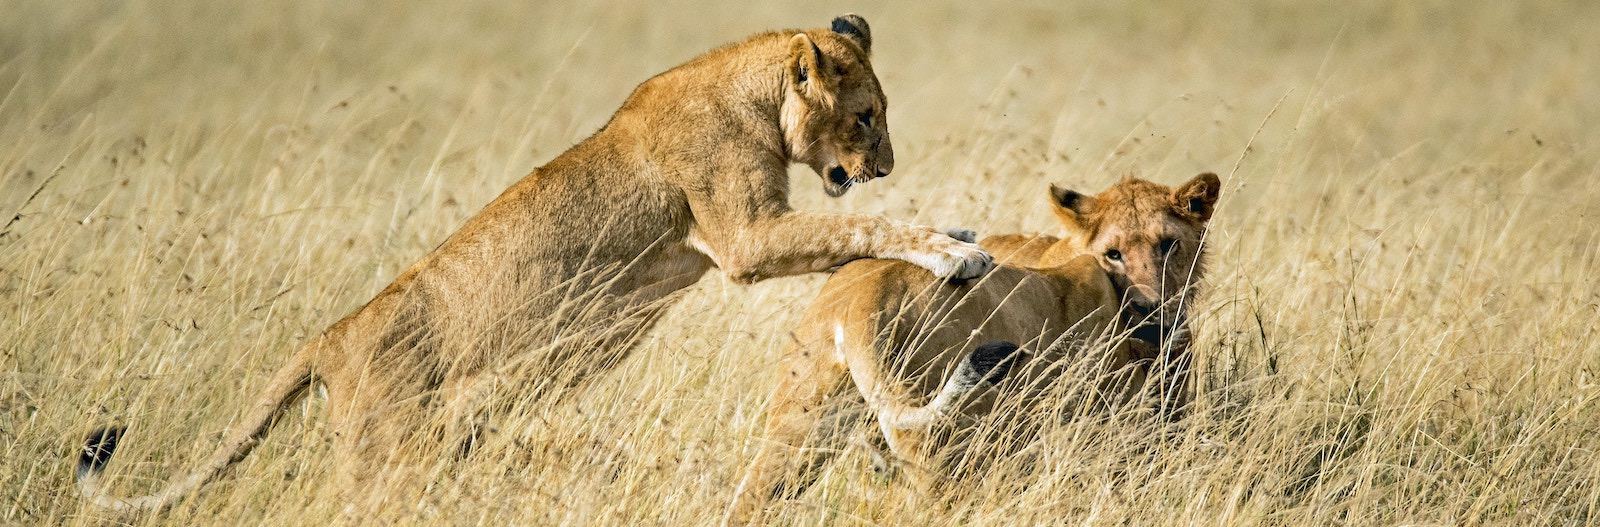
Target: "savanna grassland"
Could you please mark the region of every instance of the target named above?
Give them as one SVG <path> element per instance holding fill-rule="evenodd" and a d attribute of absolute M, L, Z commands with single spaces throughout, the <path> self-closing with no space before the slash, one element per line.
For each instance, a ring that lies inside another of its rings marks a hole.
<path fill-rule="evenodd" d="M 871 212 L 926 224 L 971 226 L 983 233 L 1051 230 L 1046 184 L 1096 191 L 1129 172 L 1171 184 L 1206 170 L 1222 174 L 1226 189 L 1208 242 L 1214 254 L 1195 313 L 1199 400 L 1187 420 L 1169 424 L 1139 412 L 1082 415 L 1050 427 L 1026 463 L 1004 461 L 937 498 L 918 498 L 872 471 L 865 451 L 850 445 L 810 492 L 772 507 L 772 523 L 807 525 L 1402 525 L 1591 525 L 1600 523 L 1600 77 L 1600 3 L 1362 2 L 1202 6 L 1179 2 L 1096 4 L 613 2 L 590 5 L 553 2 L 27 2 L 0 7 L 0 524 L 100 525 L 111 516 L 83 506 L 72 486 L 72 462 L 86 432 L 104 423 L 129 423 L 129 435 L 108 473 L 118 493 L 146 492 L 208 451 L 293 347 L 366 300 L 510 183 L 599 127 L 635 84 L 712 46 L 772 27 L 818 26 L 850 10 L 871 21 L 898 162 L 894 175 L 830 201 L 809 169 L 791 170 L 798 208 Z M 760 415 L 788 329 L 824 277 L 785 278 L 745 287 L 708 274 L 623 364 L 556 406 L 506 393 L 508 410 L 493 417 L 499 447 L 417 472 L 429 488 L 387 501 L 377 518 L 395 524 L 701 525 L 719 518 L 760 431 Z M 138 525 L 352 523 L 330 496 L 328 436 L 316 397 L 297 405 L 255 453 L 201 493 L 161 515 L 121 519 Z"/>

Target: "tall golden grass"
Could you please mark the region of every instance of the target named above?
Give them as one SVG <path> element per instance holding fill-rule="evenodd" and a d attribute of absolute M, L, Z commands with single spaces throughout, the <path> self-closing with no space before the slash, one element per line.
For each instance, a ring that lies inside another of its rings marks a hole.
<path fill-rule="evenodd" d="M 1050 181 L 1092 192 L 1130 171 L 1171 184 L 1205 169 L 1224 174 L 1227 189 L 1210 237 L 1213 259 L 1195 315 L 1200 397 L 1189 419 L 1170 425 L 1135 414 L 1088 414 L 1051 427 L 1027 463 L 1000 463 L 938 497 L 904 499 L 908 490 L 874 474 L 863 451 L 848 447 L 808 493 L 772 506 L 772 523 L 807 525 L 1239 524 L 1588 525 L 1600 523 L 1600 156 L 1594 124 L 1600 121 L 1600 10 L 1593 2 L 1341 2 L 1205 6 L 1174 2 L 1104 5 L 924 3 L 564 3 L 7 2 L 0 18 L 0 436 L 0 524 L 101 524 L 108 515 L 84 506 L 72 486 L 72 460 L 90 428 L 119 421 L 132 427 L 108 474 L 119 493 L 147 492 L 206 453 L 293 347 L 368 298 L 504 187 L 599 126 L 635 83 L 713 46 L 768 28 L 824 25 L 833 15 L 856 10 L 871 20 L 899 163 L 893 176 L 828 201 L 810 171 L 794 170 L 794 199 L 800 208 L 861 211 L 991 233 L 1050 229 L 1042 198 Z M 699 525 L 719 517 L 758 434 L 777 353 L 822 276 L 775 280 L 745 288 L 709 275 L 678 304 L 628 360 L 555 406 L 505 389 L 492 424 L 502 442 L 461 462 L 425 462 L 409 478 L 427 489 L 393 495 L 375 513 L 387 522 L 437 524 Z M 328 439 L 316 398 L 298 406 L 255 453 L 206 490 L 163 514 L 121 519 L 137 524 L 317 524 L 355 521 L 332 496 Z"/>

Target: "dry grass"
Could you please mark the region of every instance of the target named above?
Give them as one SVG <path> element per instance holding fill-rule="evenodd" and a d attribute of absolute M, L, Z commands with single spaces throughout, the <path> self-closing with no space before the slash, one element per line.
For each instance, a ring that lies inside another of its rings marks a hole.
<path fill-rule="evenodd" d="M 821 24 L 840 12 L 859 9 L 873 23 L 900 163 L 894 176 L 829 202 L 810 172 L 794 171 L 798 206 L 861 211 L 991 232 L 1048 229 L 1041 196 L 1048 181 L 1096 190 L 1130 169 L 1169 183 L 1207 169 L 1231 174 L 1211 243 L 1216 255 L 1197 322 L 1202 392 L 1194 418 L 1169 427 L 1135 416 L 1082 417 L 1051 430 L 1031 471 L 1007 463 L 931 505 L 872 475 L 859 451 L 845 455 L 810 493 L 773 509 L 777 524 L 1559 524 L 1600 524 L 1600 343 L 1600 154 L 1592 126 L 1600 120 L 1600 13 L 1590 1 L 1522 8 L 1508 2 L 1341 3 L 1335 8 L 1274 1 L 1256 7 L 1132 6 L 801 5 L 430 3 L 409 8 L 341 3 L 28 2 L 8 2 L 0 22 L 0 359 L 0 524 L 98 524 L 102 515 L 81 505 L 69 482 L 77 443 L 92 426 L 121 420 L 134 426 L 110 473 L 124 493 L 150 488 L 205 452 L 292 347 L 374 293 L 506 185 L 599 126 L 635 83 L 709 47 L 764 28 Z M 742 288 L 714 275 L 695 288 L 629 360 L 559 407 L 518 399 L 494 423 L 510 441 L 460 464 L 432 464 L 425 498 L 395 496 L 383 513 L 401 523 L 701 525 L 720 512 L 752 442 L 785 332 L 823 277 L 784 279 Z M 315 399 L 282 423 L 261 449 L 201 495 L 138 524 L 322 524 L 339 517 L 328 499 L 328 442 Z"/>

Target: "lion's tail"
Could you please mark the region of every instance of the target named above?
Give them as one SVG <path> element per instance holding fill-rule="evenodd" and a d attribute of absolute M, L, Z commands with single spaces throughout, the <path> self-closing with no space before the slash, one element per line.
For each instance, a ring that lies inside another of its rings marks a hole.
<path fill-rule="evenodd" d="M 895 431 L 925 429 L 941 418 L 957 410 L 960 403 L 982 385 L 996 383 L 1006 375 L 1014 364 L 1018 346 L 1010 342 L 998 341 L 983 344 L 968 353 L 946 379 L 938 393 L 924 406 L 912 406 L 902 401 L 892 390 L 881 366 L 881 353 L 875 353 L 876 335 L 867 334 L 860 327 L 850 328 L 841 323 L 835 326 L 835 343 L 837 351 L 850 372 L 853 382 L 877 417 L 886 436 L 893 437 Z"/>
<path fill-rule="evenodd" d="M 160 510 L 195 491 L 230 465 L 246 456 L 266 433 L 281 410 L 303 394 L 312 381 L 311 366 L 314 342 L 296 353 L 271 381 L 266 391 L 253 405 L 240 424 L 231 431 L 215 451 L 186 475 L 170 482 L 158 492 L 142 496 L 125 498 L 107 495 L 100 475 L 114 452 L 125 428 L 120 426 L 98 429 L 88 436 L 77 466 L 77 486 L 81 495 L 98 507 L 122 513 L 134 513 Z"/>

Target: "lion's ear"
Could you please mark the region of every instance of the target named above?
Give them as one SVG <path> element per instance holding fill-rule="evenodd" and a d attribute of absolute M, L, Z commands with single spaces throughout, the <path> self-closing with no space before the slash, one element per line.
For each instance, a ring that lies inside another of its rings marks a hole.
<path fill-rule="evenodd" d="M 1049 195 L 1053 211 L 1069 235 L 1087 238 L 1092 235 L 1093 228 L 1088 219 L 1088 215 L 1095 205 L 1095 198 L 1078 192 L 1051 184 L 1049 188 Z"/>
<path fill-rule="evenodd" d="M 831 30 L 850 39 L 860 46 L 864 52 L 870 55 L 872 43 L 870 28 L 864 18 L 858 15 L 851 13 L 834 18 L 831 23 Z"/>
<path fill-rule="evenodd" d="M 1211 217 L 1220 194 L 1221 181 L 1216 174 L 1207 172 L 1196 176 L 1186 183 L 1174 190 L 1171 195 L 1171 205 L 1174 212 L 1181 217 L 1187 218 L 1200 223 L 1207 222 Z"/>
<path fill-rule="evenodd" d="M 791 39 L 788 65 L 790 77 L 796 90 L 811 99 L 831 106 L 836 80 L 831 69 L 826 67 L 826 57 L 814 41 L 806 33 L 798 33 Z"/>

